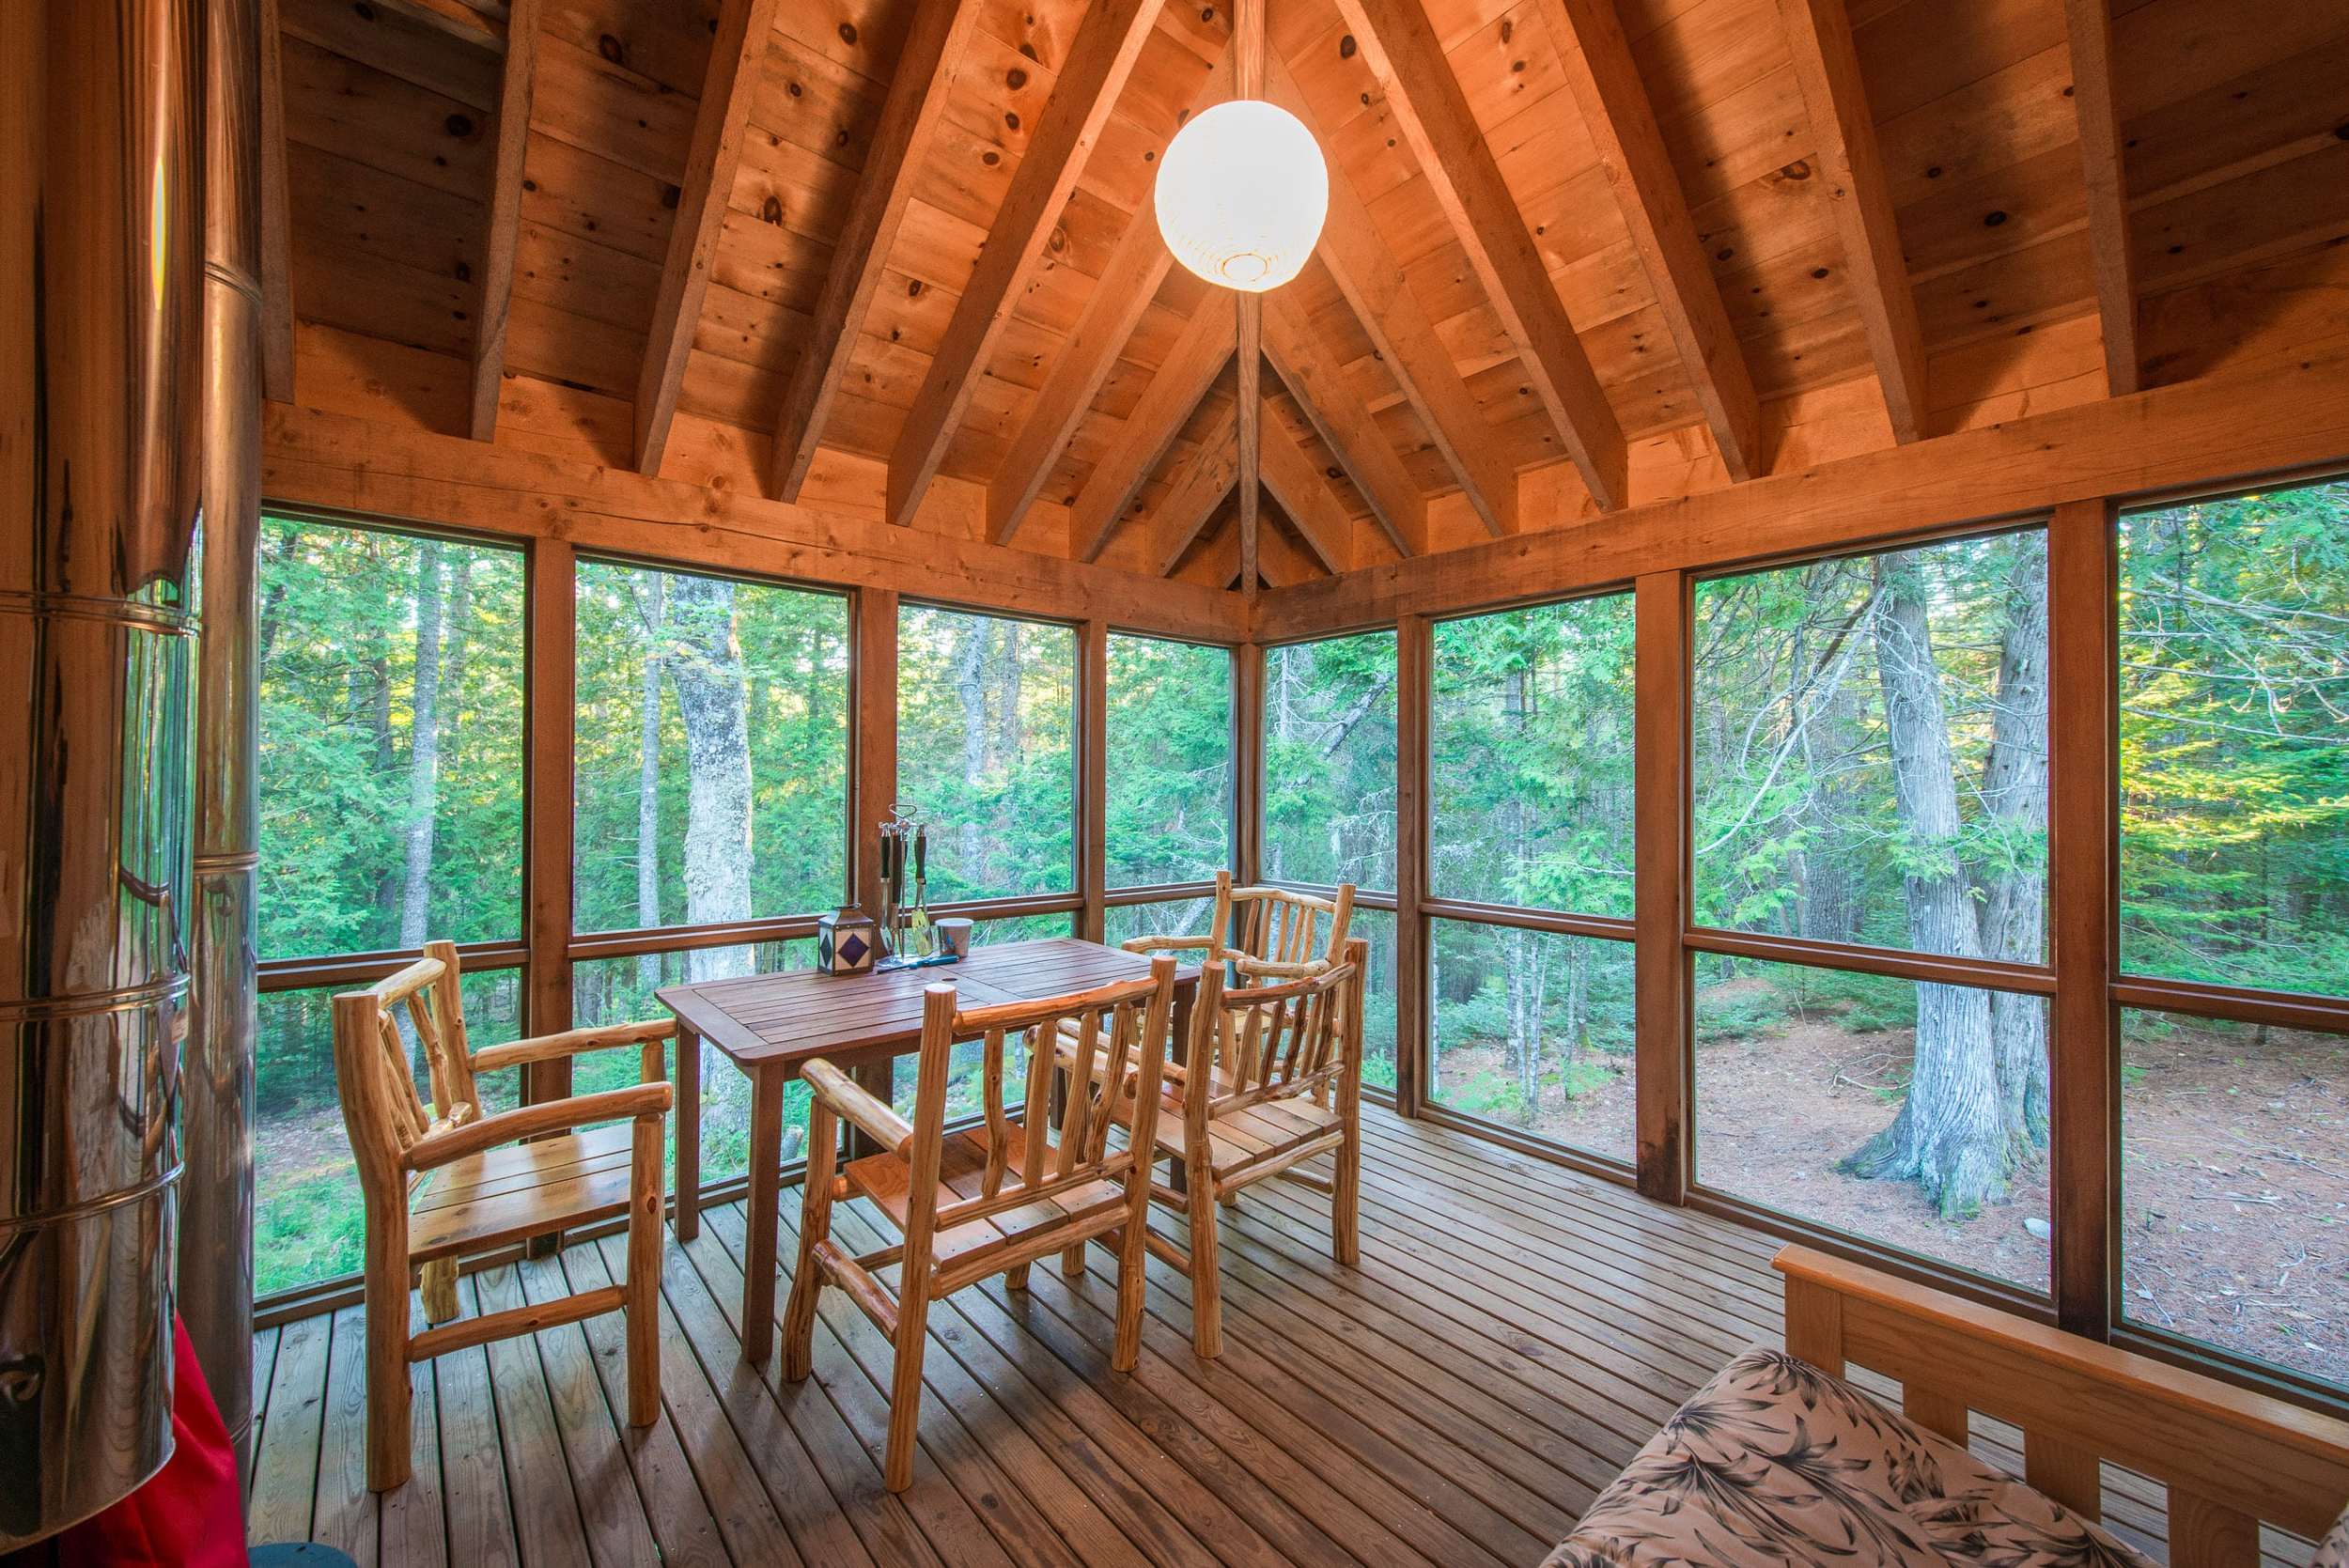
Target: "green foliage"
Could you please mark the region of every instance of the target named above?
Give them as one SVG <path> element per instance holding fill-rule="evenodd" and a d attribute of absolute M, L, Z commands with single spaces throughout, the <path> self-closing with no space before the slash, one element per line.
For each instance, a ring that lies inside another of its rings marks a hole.
<path fill-rule="evenodd" d="M 1108 887 L 1135 887 L 1206 879 L 1230 865 L 1231 769 L 1231 657 L 1226 649 L 1113 633 L 1108 640 L 1106 737 L 1106 864 Z"/>
<path fill-rule="evenodd" d="M 1268 879 L 1330 885 L 1349 881 L 1363 889 L 1392 892 L 1394 880 L 1395 721 L 1396 639 L 1390 630 L 1272 648 L 1267 652 L 1263 872 Z"/>
<path fill-rule="evenodd" d="M 2137 513 L 2123 521 L 2121 610 L 2123 962 L 2134 972 L 2298 991 L 2341 992 L 2349 962 L 2349 481 Z"/>

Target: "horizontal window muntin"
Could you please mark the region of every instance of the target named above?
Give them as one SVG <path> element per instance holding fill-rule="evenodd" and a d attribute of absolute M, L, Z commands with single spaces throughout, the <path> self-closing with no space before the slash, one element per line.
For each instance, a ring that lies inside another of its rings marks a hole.
<path fill-rule="evenodd" d="M 263 993 L 329 987 L 364 989 L 423 957 L 420 948 L 356 954 L 264 959 L 257 964 L 258 989 Z M 526 944 L 516 940 L 458 944 L 460 971 L 468 975 L 525 968 L 530 956 Z"/>
<path fill-rule="evenodd" d="M 2182 1014 L 2216 1020 L 2261 1024 L 2323 1032 L 2349 1034 L 2349 999 L 2317 996 L 2129 974 L 2124 974 L 2111 985 L 2115 1001 L 2124 1007 Z"/>
<path fill-rule="evenodd" d="M 2057 987 L 2053 967 L 1985 958 L 1968 958 L 1902 949 L 1828 941 L 1693 925 L 1683 932 L 1683 945 L 1696 952 L 1924 982 L 1964 986 L 2051 997 Z"/>
<path fill-rule="evenodd" d="M 1338 891 L 1337 885 L 1267 878 L 1254 884 L 1234 884 L 1269 887 L 1325 899 L 1334 899 Z M 1391 911 L 1398 908 L 1398 894 L 1393 891 L 1357 887 L 1354 896 L 1354 906 L 1359 908 L 1374 908 Z"/>
<path fill-rule="evenodd" d="M 1423 915 L 1464 922 L 1536 930 L 1610 940 L 1633 940 L 1636 936 L 1636 922 L 1630 918 L 1582 914 L 1565 910 L 1445 898 L 1421 899 L 1418 908 Z"/>

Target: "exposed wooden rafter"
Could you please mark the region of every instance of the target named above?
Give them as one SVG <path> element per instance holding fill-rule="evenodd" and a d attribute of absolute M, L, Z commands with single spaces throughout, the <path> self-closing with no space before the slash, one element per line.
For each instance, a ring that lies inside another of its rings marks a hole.
<path fill-rule="evenodd" d="M 282 58 L 283 48 L 279 0 L 260 0 L 259 139 L 260 143 L 259 261 L 261 296 L 261 392 L 267 400 L 290 403 L 294 396 L 294 320 L 291 292 L 291 215 Z"/>
<path fill-rule="evenodd" d="M 1152 553 L 1159 576 L 1171 576 L 1233 495 L 1238 470 L 1235 409 L 1217 421 L 1180 474 L 1154 518 Z"/>
<path fill-rule="evenodd" d="M 1915 299 L 1897 229 L 1895 212 L 1843 0 L 1780 0 L 1796 74 L 1803 92 L 1844 253 L 1847 287 L 1859 315 L 1896 442 L 1915 442 L 1925 434 L 1927 365 Z"/>
<path fill-rule="evenodd" d="M 685 163 L 685 181 L 673 222 L 635 400 L 634 462 L 640 473 L 659 474 L 699 317 L 760 70 L 781 0 L 723 0 Z"/>
<path fill-rule="evenodd" d="M 1368 406 L 1348 384 L 1297 303 L 1283 290 L 1265 296 L 1264 349 L 1269 362 L 1349 477 L 1370 504 L 1374 517 L 1402 555 L 1423 554 L 1427 547 L 1425 501 L 1377 424 Z"/>
<path fill-rule="evenodd" d="M 1070 552 L 1081 561 L 1096 561 L 1135 497 L 1233 354 L 1235 339 L 1230 303 L 1219 294 L 1203 303 L 1113 441 L 1094 468 L 1070 509 Z"/>
<path fill-rule="evenodd" d="M 2136 287 L 2127 220 L 2127 186 L 2113 83 L 2111 24 L 2107 0 L 2064 0 L 2073 71 L 2073 93 L 2087 194 L 2088 230 L 2098 309 L 2102 325 L 2108 395 L 2117 396 L 2138 392 L 2140 382 L 2136 315 Z"/>
<path fill-rule="evenodd" d="M 1325 569 L 1335 575 L 1352 567 L 1352 520 L 1346 515 L 1312 458 L 1271 411 L 1260 403 L 1258 418 L 1263 488 L 1269 492 Z"/>
<path fill-rule="evenodd" d="M 974 0 L 920 0 L 894 72 L 850 209 L 846 215 L 776 422 L 770 490 L 782 500 L 797 501 L 852 357 L 921 171 L 928 159 L 949 99 L 954 61 L 963 57 L 982 7 Z"/>
<path fill-rule="evenodd" d="M 1154 24 L 1160 0 L 1095 0 L 1086 14 L 1003 201 L 889 459 L 885 516 L 895 524 L 910 524 L 936 474 L 1028 277 L 1040 256 Z"/>
<path fill-rule="evenodd" d="M 510 12 L 522 9 L 519 0 L 511 7 L 494 0 L 379 0 L 387 9 L 402 14 L 427 26 L 476 47 L 496 51 L 506 48 L 511 21 Z"/>
<path fill-rule="evenodd" d="M 1029 415 L 988 489 L 988 538 L 997 543 L 1009 543 L 1078 428 L 1168 273 L 1174 259 L 1158 229 L 1152 181 L 1093 289 L 1086 310 L 1066 340 Z M 1185 117 L 1232 96 L 1233 68 L 1228 51 L 1188 106 Z"/>
<path fill-rule="evenodd" d="M 1239 294 L 1237 304 L 1237 430 L 1239 541 L 1243 590 L 1253 595 L 1259 582 L 1260 502 L 1262 488 L 1261 344 L 1262 299 L 1258 294 Z"/>
<path fill-rule="evenodd" d="M 521 201 L 537 61 L 540 0 L 513 0 L 495 115 L 496 144 L 491 171 L 480 298 L 475 318 L 469 423 L 472 439 L 488 442 L 494 436 L 503 371 L 506 336 L 520 232 Z"/>
<path fill-rule="evenodd" d="M 1316 253 L 1347 301 L 1375 350 L 1417 414 L 1487 531 L 1497 536 L 1517 530 L 1517 481 L 1451 355 L 1342 166 L 1330 163 L 1328 215 Z M 1283 63 L 1275 56 L 1268 64 L 1268 97 L 1298 116 L 1325 147 L 1328 143 Z"/>
<path fill-rule="evenodd" d="M 1366 61 L 1385 90 L 1389 109 L 1522 363 L 1524 372 L 1601 508 L 1612 509 L 1626 504 L 1627 460 L 1624 436 L 1524 221 L 1422 7 L 1422 0 L 1338 0 L 1339 8 Z"/>
<path fill-rule="evenodd" d="M 1766 472 L 1759 401 L 1710 263 L 1698 238 L 1690 212 L 1612 0 L 1542 0 L 1542 15 L 1552 32 L 1565 74 L 1651 282 L 1725 467 L 1734 480 L 1747 480 Z"/>

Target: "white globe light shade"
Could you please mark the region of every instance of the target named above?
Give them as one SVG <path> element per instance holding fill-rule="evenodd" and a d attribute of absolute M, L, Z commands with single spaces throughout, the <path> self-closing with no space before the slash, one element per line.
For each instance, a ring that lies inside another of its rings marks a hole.
<path fill-rule="evenodd" d="M 1285 110 L 1263 101 L 1240 100 L 1220 103 L 1190 118 L 1162 155 L 1155 191 L 1156 218 L 1174 257 L 1192 272 L 1214 284 L 1242 291 L 1263 292 L 1287 282 L 1299 273 L 1322 229 L 1328 204 L 1328 174 L 1322 153 L 1304 125 Z"/>

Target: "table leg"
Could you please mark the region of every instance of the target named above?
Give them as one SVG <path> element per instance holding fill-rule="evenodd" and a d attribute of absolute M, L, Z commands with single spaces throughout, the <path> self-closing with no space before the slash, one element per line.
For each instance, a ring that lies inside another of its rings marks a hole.
<path fill-rule="evenodd" d="M 784 1078 L 780 1065 L 760 1065 L 754 1077 L 750 1136 L 741 1343 L 744 1358 L 754 1363 L 764 1362 L 771 1352 L 774 1333 Z"/>
<path fill-rule="evenodd" d="M 680 1023 L 677 1041 L 675 1094 L 675 1234 L 679 1242 L 692 1241 L 698 1234 L 701 1041 L 697 1032 Z"/>
<path fill-rule="evenodd" d="M 886 1058 L 854 1066 L 850 1071 L 851 1080 L 886 1105 L 894 1102 L 894 1059 Z M 851 1125 L 847 1127 L 847 1155 L 851 1159 L 883 1152 L 879 1142 L 862 1130 Z"/>

